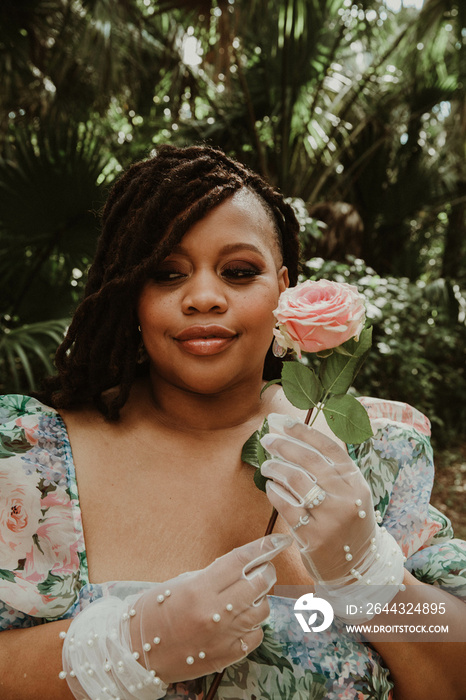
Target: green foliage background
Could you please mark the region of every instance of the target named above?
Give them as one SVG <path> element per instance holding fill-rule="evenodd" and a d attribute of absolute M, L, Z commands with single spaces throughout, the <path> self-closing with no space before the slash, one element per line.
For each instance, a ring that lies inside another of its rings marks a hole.
<path fill-rule="evenodd" d="M 301 221 L 304 254 L 303 277 L 325 276 L 357 283 L 368 297 L 376 347 L 358 378 L 358 391 L 408 401 L 429 414 L 438 440 L 452 441 L 462 436 L 466 407 L 465 349 L 466 227 L 466 98 L 466 4 L 460 0 L 425 0 L 420 10 L 401 0 L 400 11 L 392 11 L 393 0 L 107 0 L 3 0 L 0 11 L 0 390 L 29 392 L 51 368 L 52 353 L 79 298 L 98 235 L 98 214 L 109 184 L 130 162 L 146 156 L 161 142 L 184 144 L 207 142 L 219 146 L 264 175 L 293 200 Z M 338 211 L 356 214 L 358 226 L 350 225 L 349 214 L 335 227 L 327 216 Z"/>

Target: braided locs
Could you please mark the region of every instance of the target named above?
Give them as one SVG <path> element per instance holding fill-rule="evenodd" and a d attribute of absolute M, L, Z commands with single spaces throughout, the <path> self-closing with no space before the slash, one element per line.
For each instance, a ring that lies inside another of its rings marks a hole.
<path fill-rule="evenodd" d="M 181 148 L 165 145 L 160 147 L 154 157 L 132 165 L 112 188 L 102 214 L 102 230 L 94 262 L 90 269 L 84 297 L 76 311 L 65 338 L 56 353 L 57 375 L 47 379 L 40 398 L 56 408 L 66 408 L 91 401 L 109 419 L 116 420 L 128 397 L 131 385 L 140 367 L 137 362 L 140 340 L 136 308 L 141 290 L 151 271 L 166 257 L 192 225 L 241 188 L 247 188 L 258 196 L 273 222 L 282 248 L 284 264 L 288 267 L 291 285 L 296 283 L 299 257 L 298 224 L 292 209 L 282 196 L 259 176 L 228 157 L 220 150 L 205 146 Z M 279 376 L 280 365 L 269 350 L 264 367 L 264 379 Z M 110 387 L 116 390 L 104 395 Z"/>

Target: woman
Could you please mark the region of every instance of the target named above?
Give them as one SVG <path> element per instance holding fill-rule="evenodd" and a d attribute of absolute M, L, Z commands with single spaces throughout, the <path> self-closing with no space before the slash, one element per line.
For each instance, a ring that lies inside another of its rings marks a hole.
<path fill-rule="evenodd" d="M 84 297 L 55 360 L 59 374 L 48 382 L 41 402 L 23 397 L 7 397 L 3 403 L 5 459 L 0 465 L 6 501 L 0 564 L 3 633 L 0 637 L 1 698 L 113 698 L 202 697 L 217 671 L 226 668 L 218 698 L 372 697 L 399 698 L 462 698 L 461 644 L 385 642 L 362 643 L 346 631 L 342 623 L 322 634 L 303 633 L 293 616 L 293 601 L 265 596 L 274 584 L 310 586 L 310 569 L 322 571 L 343 554 L 335 545 L 335 532 L 344 532 L 352 552 L 375 526 L 371 492 L 352 459 L 372 468 L 377 459 L 377 441 L 363 445 L 351 460 L 345 446 L 330 439 L 324 424 L 316 431 L 292 420 L 305 417 L 287 401 L 277 385 L 260 394 L 264 381 L 278 375 L 280 363 L 270 351 L 278 295 L 297 280 L 298 251 L 296 218 L 281 196 L 258 177 L 216 150 L 204 146 L 181 149 L 165 146 L 153 158 L 133 166 L 113 188 L 103 214 L 103 231 Z M 461 544 L 444 543 L 446 527 L 424 509 L 423 496 L 429 487 L 426 463 L 426 422 L 416 411 L 391 405 L 392 416 L 384 417 L 385 405 L 375 402 L 368 407 L 382 431 L 395 424 L 384 449 L 399 452 L 399 463 L 412 463 L 420 505 L 407 534 L 409 560 L 393 601 L 408 593 L 416 602 L 441 601 L 448 607 L 443 620 L 453 627 L 464 625 L 465 609 L 460 599 L 432 586 L 416 584 L 407 567 L 433 582 L 432 561 L 443 561 L 442 586 L 465 596 L 465 584 L 447 563 L 465 556 Z M 253 486 L 251 468 L 241 461 L 241 446 L 269 413 L 275 433 L 266 448 L 282 459 L 265 467 L 272 482 L 267 496 Z M 401 468 L 372 490 L 374 499 L 396 533 L 396 498 L 404 482 Z M 308 472 L 317 472 L 327 498 L 315 509 L 319 547 L 302 547 L 310 528 L 305 498 L 309 491 Z M 272 538 L 262 538 L 273 502 L 281 513 Z M 346 489 L 344 477 L 333 486 L 331 466 L 352 474 Z M 342 503 L 330 519 L 325 508 L 338 493 Z M 367 517 L 360 516 L 355 501 L 366 507 Z M 275 414 L 292 416 L 285 422 Z"/>

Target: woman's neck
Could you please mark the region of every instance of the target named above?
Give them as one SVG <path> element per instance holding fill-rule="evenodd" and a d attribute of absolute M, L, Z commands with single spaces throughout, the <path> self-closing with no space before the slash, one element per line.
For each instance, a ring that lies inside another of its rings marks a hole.
<path fill-rule="evenodd" d="M 151 417 L 167 427 L 185 432 L 205 433 L 231 429 L 251 423 L 251 430 L 257 429 L 257 424 L 268 411 L 268 400 L 261 398 L 260 393 L 264 382 L 260 377 L 255 381 L 239 384 L 217 394 L 204 394 L 192 392 L 170 384 L 157 377 L 152 376 L 138 381 L 134 386 L 129 404 L 144 412 L 146 418 Z"/>

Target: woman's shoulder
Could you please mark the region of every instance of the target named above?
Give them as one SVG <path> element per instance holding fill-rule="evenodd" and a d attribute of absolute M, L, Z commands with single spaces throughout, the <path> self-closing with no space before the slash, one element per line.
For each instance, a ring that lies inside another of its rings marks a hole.
<path fill-rule="evenodd" d="M 267 388 L 263 395 L 267 414 L 272 412 L 290 415 L 300 420 L 304 420 L 308 411 L 297 408 L 287 398 L 281 385 L 276 384 Z"/>

